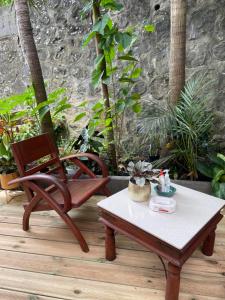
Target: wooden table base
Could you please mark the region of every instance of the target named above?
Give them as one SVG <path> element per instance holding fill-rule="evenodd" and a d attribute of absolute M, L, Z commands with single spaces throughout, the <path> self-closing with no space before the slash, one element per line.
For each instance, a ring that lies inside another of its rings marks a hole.
<path fill-rule="evenodd" d="M 168 300 L 178 300 L 179 298 L 180 279 L 181 268 L 176 266 L 171 263 L 168 263 L 167 274 L 166 293 L 165 299 Z"/>
<path fill-rule="evenodd" d="M 215 238 L 215 232 L 217 223 L 224 217 L 218 213 L 188 244 L 184 249 L 180 250 L 173 247 L 154 237 L 131 224 L 103 210 L 101 211 L 101 220 L 105 226 L 105 255 L 107 260 L 113 261 L 116 257 L 115 230 L 133 239 L 149 249 L 154 253 L 168 261 L 167 271 L 166 269 L 167 279 L 165 300 L 179 300 L 180 277 L 182 266 L 198 246 L 202 244 L 202 253 L 210 257 L 213 253 Z"/>

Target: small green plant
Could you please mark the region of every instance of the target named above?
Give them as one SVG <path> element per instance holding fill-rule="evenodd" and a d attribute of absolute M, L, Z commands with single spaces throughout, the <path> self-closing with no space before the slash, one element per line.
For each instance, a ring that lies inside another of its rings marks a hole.
<path fill-rule="evenodd" d="M 14 172 L 16 169 L 15 163 L 11 150 L 10 144 L 14 142 L 15 142 L 15 136 L 17 132 L 17 128 L 15 125 L 17 121 L 18 115 L 19 114 L 10 114 L 6 109 L 5 113 L 0 115 L 0 168 L 0 173 L 3 174 L 8 174 Z M 2 106 L 1 109 L 3 109 Z"/>
<path fill-rule="evenodd" d="M 17 168 L 16 167 L 14 159 L 12 155 L 11 149 L 10 146 L 10 141 L 9 137 L 5 134 L 2 134 L 0 137 L 0 174 L 7 174 L 15 172 Z"/>
<path fill-rule="evenodd" d="M 103 146 L 103 136 L 98 136 L 99 134 L 98 132 L 94 132 L 91 130 L 89 130 L 88 126 L 84 128 L 83 128 L 81 132 L 80 137 L 73 143 L 73 147 L 81 152 L 99 153 L 102 152 Z"/>
<path fill-rule="evenodd" d="M 144 161 L 138 161 L 137 163 L 133 163 L 132 161 L 128 163 L 127 170 L 128 171 L 130 176 L 131 176 L 130 181 L 135 184 L 136 184 L 141 187 L 142 187 L 146 184 L 148 184 L 151 182 L 159 182 L 156 180 L 156 176 L 158 176 L 159 172 L 159 170 L 153 169 L 152 164 Z"/>
<path fill-rule="evenodd" d="M 198 169 L 200 173 L 201 173 L 205 176 L 212 179 L 212 190 L 214 195 L 225 200 L 225 157 L 223 154 L 217 153 L 219 154 L 213 154 L 209 155 L 209 158 L 210 162 L 206 161 L 198 161 L 197 166 Z"/>

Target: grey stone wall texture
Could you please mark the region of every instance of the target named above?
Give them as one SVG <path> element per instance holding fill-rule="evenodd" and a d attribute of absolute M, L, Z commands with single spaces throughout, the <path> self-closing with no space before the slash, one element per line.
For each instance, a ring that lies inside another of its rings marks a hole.
<path fill-rule="evenodd" d="M 82 1 L 74 0 L 49 0 L 47 6 L 41 8 L 41 12 L 32 11 L 31 15 L 35 38 L 43 70 L 44 78 L 48 81 L 50 89 L 61 86 L 67 86 L 70 100 L 75 106 L 81 101 L 86 100 L 93 101 L 97 96 L 90 83 L 91 72 L 95 55 L 94 44 L 87 48 L 81 49 L 82 36 L 90 30 L 90 19 L 80 20 Z M 209 80 L 213 79 L 212 100 L 218 119 L 216 126 L 217 139 L 225 142 L 225 120 L 224 116 L 225 102 L 225 0 L 188 0 L 187 29 L 187 78 L 196 73 L 202 74 L 206 73 Z M 135 52 L 138 56 L 143 69 L 143 73 L 137 88 L 143 95 L 143 101 L 152 101 L 160 105 L 166 99 L 168 92 L 168 67 L 170 24 L 170 0 L 123 0 L 125 8 L 118 17 L 121 28 L 131 24 L 139 24 L 145 21 L 155 24 L 156 32 L 151 34 L 147 33 L 142 33 L 135 47 Z M 18 43 L 17 27 L 15 21 L 15 14 L 12 9 L 0 8 L 0 92 L 1 96 L 21 91 L 29 82 L 29 74 Z M 76 114 L 73 110 L 68 115 L 69 119 Z M 156 4 L 161 7 L 156 10 Z"/>

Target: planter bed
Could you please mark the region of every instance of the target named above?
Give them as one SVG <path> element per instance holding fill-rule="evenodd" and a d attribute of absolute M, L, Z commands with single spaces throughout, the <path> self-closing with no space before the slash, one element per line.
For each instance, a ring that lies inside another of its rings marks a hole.
<path fill-rule="evenodd" d="M 179 180 L 172 180 L 173 183 L 181 185 L 185 187 L 189 188 L 208 194 L 212 194 L 211 185 L 211 183 L 210 182 L 202 181 L 197 181 Z M 128 187 L 129 177 L 130 176 L 110 176 L 111 180 L 108 185 L 109 188 L 113 194 L 116 193 L 121 190 Z"/>

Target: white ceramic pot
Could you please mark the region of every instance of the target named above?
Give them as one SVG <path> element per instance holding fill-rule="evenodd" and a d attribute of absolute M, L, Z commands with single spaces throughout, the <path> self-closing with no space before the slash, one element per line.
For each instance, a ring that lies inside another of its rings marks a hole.
<path fill-rule="evenodd" d="M 150 183 L 145 185 L 142 187 L 138 186 L 138 185 L 133 183 L 130 181 L 129 180 L 128 190 L 129 196 L 133 201 L 140 202 L 148 201 L 150 199 L 151 191 L 151 185 Z"/>

